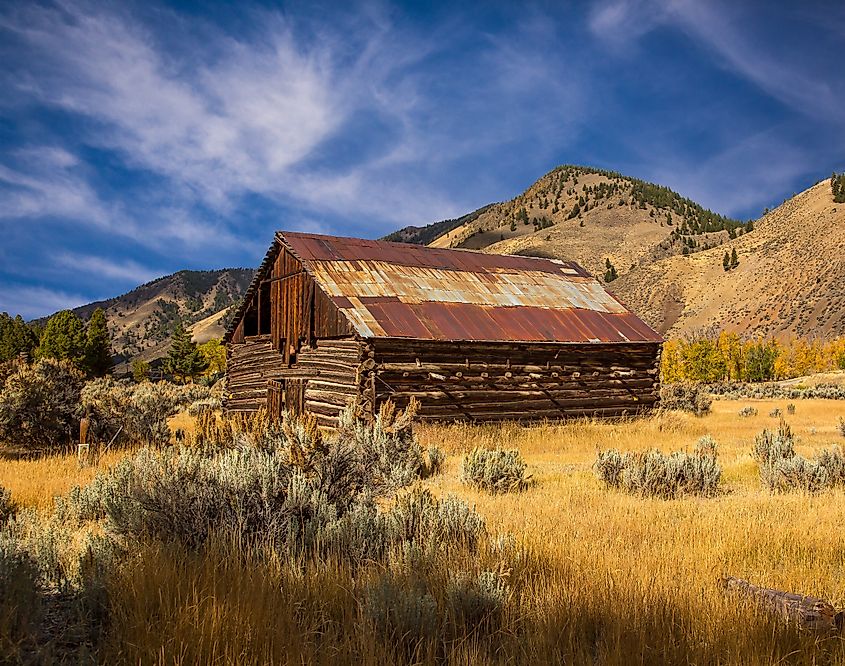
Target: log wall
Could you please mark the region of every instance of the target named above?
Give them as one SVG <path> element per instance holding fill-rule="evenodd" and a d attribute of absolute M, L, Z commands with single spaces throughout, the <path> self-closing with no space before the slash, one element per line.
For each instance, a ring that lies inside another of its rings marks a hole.
<path fill-rule="evenodd" d="M 270 336 L 249 336 L 241 343 L 230 342 L 227 346 L 228 357 L 227 362 L 227 384 L 224 399 L 224 408 L 228 411 L 255 411 L 267 405 L 267 380 L 280 379 L 284 370 L 283 358 L 271 343 Z"/>
<path fill-rule="evenodd" d="M 356 399 L 360 392 L 360 388 L 364 372 L 361 367 L 365 345 L 353 339 L 343 340 L 317 340 L 313 347 L 303 348 L 298 355 L 296 372 L 302 377 L 307 378 L 304 387 L 304 410 L 316 416 L 320 425 L 332 427 L 337 425 L 341 412 Z"/>
<path fill-rule="evenodd" d="M 534 420 L 584 417 L 615 417 L 649 411 L 658 403 L 660 344 L 537 344 L 438 342 L 396 339 L 376 339 L 364 350 L 374 358 L 374 367 L 362 386 L 362 395 L 371 400 L 374 409 L 387 398 L 404 407 L 413 396 L 421 402 L 420 418 L 428 420 L 464 420 L 476 422 L 508 420 Z"/>

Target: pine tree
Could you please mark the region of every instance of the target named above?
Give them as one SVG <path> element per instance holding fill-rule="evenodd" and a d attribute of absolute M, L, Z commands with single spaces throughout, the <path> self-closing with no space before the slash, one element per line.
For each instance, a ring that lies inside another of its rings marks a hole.
<path fill-rule="evenodd" d="M 723 269 L 727 272 L 730 268 L 730 256 L 728 252 L 726 251 L 723 258 Z"/>
<path fill-rule="evenodd" d="M 133 378 L 138 384 L 148 380 L 150 376 L 150 364 L 141 359 L 134 359 L 131 364 Z"/>
<path fill-rule="evenodd" d="M 48 321 L 35 354 L 40 358 L 52 358 L 70 361 L 80 368 L 84 368 L 85 362 L 86 342 L 83 323 L 71 310 L 63 310 L 52 316 Z"/>
<path fill-rule="evenodd" d="M 166 371 L 182 381 L 192 380 L 206 369 L 207 363 L 198 349 L 196 343 L 192 340 L 192 336 L 179 321 L 174 331 L 171 341 L 171 346 L 167 357 L 164 362 L 164 367 Z"/>
<path fill-rule="evenodd" d="M 735 247 L 732 251 L 731 256 L 731 268 L 736 268 L 739 264 L 738 256 Z"/>
<path fill-rule="evenodd" d="M 0 362 L 12 360 L 18 357 L 23 353 L 31 355 L 38 344 L 38 337 L 31 327 L 26 324 L 20 315 L 13 318 L 3 311 L 0 315 Z"/>
<path fill-rule="evenodd" d="M 87 326 L 86 337 L 85 360 L 86 369 L 90 375 L 99 377 L 108 374 L 112 365 L 112 353 L 108 329 L 104 311 L 100 308 L 96 308 Z"/>

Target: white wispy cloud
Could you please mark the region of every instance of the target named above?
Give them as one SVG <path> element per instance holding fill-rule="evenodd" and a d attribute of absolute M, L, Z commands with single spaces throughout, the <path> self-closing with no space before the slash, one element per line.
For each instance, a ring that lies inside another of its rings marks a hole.
<path fill-rule="evenodd" d="M 77 293 L 37 286 L 10 284 L 5 284 L 0 287 L 0 309 L 13 314 L 19 314 L 26 319 L 34 318 L 60 310 L 73 308 L 86 303 L 91 300 Z"/>
<path fill-rule="evenodd" d="M 842 105 L 845 100 L 845 90 L 832 87 L 829 81 L 820 76 L 814 61 L 802 59 L 794 49 L 784 49 L 784 45 L 770 40 L 760 43 L 753 39 L 753 30 L 760 17 L 752 8 L 739 5 L 729 5 L 712 0 L 608 0 L 594 3 L 587 22 L 593 34 L 614 47 L 634 42 L 653 30 L 662 27 L 681 31 L 715 56 L 715 61 L 727 70 L 757 86 L 760 90 L 796 111 L 807 116 L 842 122 Z"/>
<path fill-rule="evenodd" d="M 54 264 L 61 268 L 66 268 L 78 274 L 98 280 L 114 280 L 135 285 L 148 282 L 164 274 L 166 272 L 156 270 L 129 259 L 113 259 L 89 255 L 62 252 L 53 257 Z"/>

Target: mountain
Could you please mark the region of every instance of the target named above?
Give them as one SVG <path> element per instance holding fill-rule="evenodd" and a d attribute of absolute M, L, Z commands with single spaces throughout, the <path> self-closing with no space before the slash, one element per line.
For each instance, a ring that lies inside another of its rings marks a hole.
<path fill-rule="evenodd" d="M 610 171 L 581 166 L 565 165 L 552 170 L 511 201 L 492 204 L 461 218 L 441 222 L 421 228 L 407 228 L 387 238 L 415 242 L 428 242 L 431 246 L 479 249 L 487 252 L 561 258 L 577 261 L 591 272 L 610 281 L 634 268 L 669 256 L 695 253 L 704 249 L 721 245 L 747 229 L 742 222 L 716 214 L 667 188 Z"/>
<path fill-rule="evenodd" d="M 836 203 L 829 178 L 788 200 L 755 223 L 753 232 L 729 241 L 723 246 L 691 255 L 670 257 L 639 266 L 613 284 L 613 289 L 621 299 L 658 330 L 672 337 L 722 329 L 760 336 L 826 338 L 845 335 L 845 203 Z M 724 268 L 725 254 L 736 250 L 738 265 L 727 272 Z"/>
<path fill-rule="evenodd" d="M 156 279 L 120 296 L 84 305 L 72 310 L 81 318 L 88 319 L 96 308 L 104 308 L 112 340 L 112 346 L 118 362 L 124 362 L 139 356 L 149 359 L 163 355 L 168 346 L 172 329 L 180 318 L 186 326 L 191 325 L 196 340 L 202 342 L 215 337 L 222 337 L 227 317 L 245 292 L 254 274 L 253 269 L 232 268 L 212 271 L 182 271 Z"/>
<path fill-rule="evenodd" d="M 456 228 L 471 223 L 496 204 L 489 204 L 459 218 L 444 220 L 421 227 L 413 226 L 406 227 L 381 238 L 381 240 L 416 244 L 427 245 L 442 235 L 446 234 Z"/>

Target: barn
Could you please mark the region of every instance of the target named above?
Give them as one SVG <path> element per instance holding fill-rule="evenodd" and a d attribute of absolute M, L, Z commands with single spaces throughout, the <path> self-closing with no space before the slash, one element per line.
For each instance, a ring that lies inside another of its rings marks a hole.
<path fill-rule="evenodd" d="M 588 416 L 613 417 L 649 411 L 658 401 L 661 336 L 629 311 L 578 264 L 550 259 L 491 254 L 398 243 L 278 231 L 226 333 L 228 377 L 224 406 L 227 411 L 254 411 L 266 406 L 275 415 L 283 409 L 312 412 L 323 426 L 335 425 L 342 410 L 356 399 L 361 415 L 369 418 L 389 398 L 401 407 L 414 396 L 421 402 L 420 419 L 472 422 L 555 419 Z"/>

